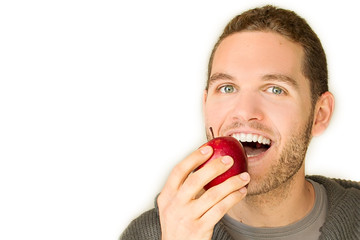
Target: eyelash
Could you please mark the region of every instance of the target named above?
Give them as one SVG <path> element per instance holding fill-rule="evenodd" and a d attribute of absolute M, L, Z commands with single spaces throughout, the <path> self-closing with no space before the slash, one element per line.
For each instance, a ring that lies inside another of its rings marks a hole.
<path fill-rule="evenodd" d="M 266 87 L 265 92 L 268 92 L 275 95 L 279 96 L 283 95 L 287 95 L 287 91 L 284 89 L 278 86 L 269 86 L 271 87 Z M 216 89 L 216 91 L 224 94 L 228 94 L 236 92 L 236 87 L 230 84 L 225 84 L 220 86 Z M 230 92 L 225 92 L 225 90 L 223 90 L 227 87 L 231 87 L 232 89 L 232 91 Z M 280 93 L 276 93 L 275 94 L 274 89 L 280 91 Z"/>
<path fill-rule="evenodd" d="M 234 86 L 229 84 L 224 84 L 226 85 L 222 85 L 217 88 L 217 91 L 225 94 L 230 92 L 226 92 L 225 93 L 224 88 L 229 87 L 233 88 L 231 89 L 233 90 L 229 93 L 232 93 L 237 90 L 235 88 Z"/>
<path fill-rule="evenodd" d="M 266 91 L 275 95 L 280 95 L 278 96 L 283 95 L 287 95 L 287 92 L 282 88 L 278 86 L 271 86 L 267 88 Z M 279 93 L 276 93 L 275 94 L 274 89 L 276 89 L 282 92 Z"/>

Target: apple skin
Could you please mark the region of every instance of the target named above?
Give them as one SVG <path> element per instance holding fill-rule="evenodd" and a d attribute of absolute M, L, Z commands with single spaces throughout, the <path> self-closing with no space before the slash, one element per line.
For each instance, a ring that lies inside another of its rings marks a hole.
<path fill-rule="evenodd" d="M 213 149 L 213 153 L 211 157 L 204 163 L 197 168 L 198 169 L 202 168 L 205 165 L 210 161 L 224 156 L 231 156 L 234 162 L 230 169 L 215 178 L 206 185 L 204 187 L 205 191 L 206 190 L 223 182 L 231 177 L 247 171 L 247 157 L 243 147 L 241 143 L 236 139 L 232 137 L 228 136 L 229 137 L 220 137 L 214 138 L 208 142 L 202 145 L 201 147 L 207 146 L 211 146 Z"/>

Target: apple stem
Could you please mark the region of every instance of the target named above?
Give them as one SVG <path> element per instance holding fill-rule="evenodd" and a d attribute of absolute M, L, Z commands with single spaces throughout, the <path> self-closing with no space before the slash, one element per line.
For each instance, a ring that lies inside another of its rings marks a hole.
<path fill-rule="evenodd" d="M 213 140 L 215 138 L 214 135 L 214 133 L 212 127 L 209 127 L 209 129 L 211 133 Z"/>

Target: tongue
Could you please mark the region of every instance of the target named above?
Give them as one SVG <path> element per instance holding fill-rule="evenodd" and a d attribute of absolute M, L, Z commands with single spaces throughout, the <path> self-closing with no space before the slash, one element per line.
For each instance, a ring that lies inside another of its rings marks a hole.
<path fill-rule="evenodd" d="M 244 146 L 244 149 L 247 155 L 247 157 L 253 157 L 262 153 L 266 151 L 266 149 L 264 148 L 253 148 L 248 146 Z"/>

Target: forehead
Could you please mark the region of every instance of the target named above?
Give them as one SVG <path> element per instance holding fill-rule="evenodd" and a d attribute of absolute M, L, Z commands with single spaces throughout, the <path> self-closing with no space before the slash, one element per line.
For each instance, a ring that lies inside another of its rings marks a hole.
<path fill-rule="evenodd" d="M 296 79 L 304 78 L 302 71 L 303 55 L 304 55 L 302 46 L 299 44 L 291 41 L 277 33 L 270 32 L 250 31 L 235 33 L 225 38 L 219 45 L 214 55 L 210 77 L 214 74 L 225 73 L 234 77 L 253 78 L 256 76 L 262 76 L 270 74 L 279 74 Z"/>

